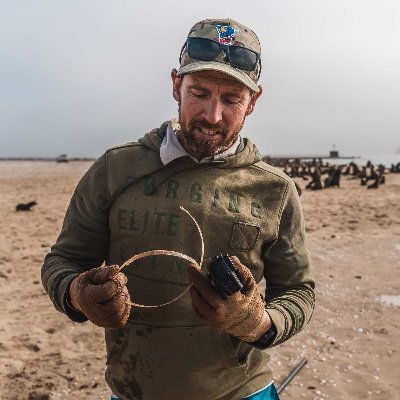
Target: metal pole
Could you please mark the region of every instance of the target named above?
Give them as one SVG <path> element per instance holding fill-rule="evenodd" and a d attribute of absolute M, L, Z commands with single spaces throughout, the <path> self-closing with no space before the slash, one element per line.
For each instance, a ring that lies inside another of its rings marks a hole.
<path fill-rule="evenodd" d="M 282 383 L 277 389 L 277 394 L 281 393 L 298 372 L 302 369 L 307 362 L 307 358 L 303 358 L 289 373 L 285 379 Z"/>

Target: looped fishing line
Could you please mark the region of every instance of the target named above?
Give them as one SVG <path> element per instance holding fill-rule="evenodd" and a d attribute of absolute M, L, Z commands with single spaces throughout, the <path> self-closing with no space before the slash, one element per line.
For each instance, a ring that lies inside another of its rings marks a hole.
<path fill-rule="evenodd" d="M 177 257 L 182 258 L 192 263 L 197 266 L 200 271 L 203 262 L 204 252 L 204 242 L 202 232 L 197 222 L 193 216 L 184 207 L 180 206 L 180 209 L 187 213 L 191 217 L 195 224 L 199 233 L 201 242 L 201 254 L 200 263 L 197 263 L 194 259 L 187 255 L 179 252 L 167 250 L 153 250 L 140 253 L 132 257 L 126 261 L 123 265 L 119 267 L 119 271 L 120 271 L 139 259 L 151 256 L 168 255 Z M 157 305 L 144 305 L 131 302 L 129 304 L 137 307 L 146 308 L 155 308 L 165 306 L 172 303 L 176 301 L 186 294 L 191 288 L 192 284 L 190 284 L 184 291 L 175 298 L 165 303 Z"/>

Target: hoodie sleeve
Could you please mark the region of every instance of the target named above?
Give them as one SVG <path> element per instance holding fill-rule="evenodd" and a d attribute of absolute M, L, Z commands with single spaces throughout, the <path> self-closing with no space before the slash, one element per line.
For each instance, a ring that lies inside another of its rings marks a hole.
<path fill-rule="evenodd" d="M 278 236 L 273 246 L 262 255 L 265 266 L 264 275 L 266 282 L 266 309 L 276 327 L 277 333 L 270 347 L 280 344 L 299 332 L 309 321 L 312 315 L 314 307 L 314 289 L 315 285 L 311 270 L 309 253 L 306 245 L 304 220 L 300 202 L 294 183 L 290 181 L 281 207 L 282 211 L 279 225 Z"/>
<path fill-rule="evenodd" d="M 44 261 L 41 272 L 42 282 L 45 289 L 57 310 L 66 314 L 71 319 L 77 322 L 82 322 L 86 320 L 84 316 L 73 311 L 68 304 L 68 292 L 69 286 L 74 277 L 87 270 L 101 265 L 107 257 L 109 237 L 108 212 L 105 206 L 109 197 L 107 191 L 107 167 L 106 163 L 107 155 L 105 154 L 93 164 L 81 179 L 74 192 L 67 210 L 59 237 Z"/>

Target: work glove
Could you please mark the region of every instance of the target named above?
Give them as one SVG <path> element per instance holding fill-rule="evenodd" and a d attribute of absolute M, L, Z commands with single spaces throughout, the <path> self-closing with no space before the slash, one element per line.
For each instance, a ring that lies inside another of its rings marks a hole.
<path fill-rule="evenodd" d="M 115 265 L 111 266 L 103 266 L 92 269 L 79 275 L 73 279 L 69 289 L 70 298 L 72 306 L 87 317 L 93 323 L 98 326 L 106 328 L 122 328 L 126 323 L 130 313 L 130 296 L 126 285 L 127 281 L 127 277 L 121 272 L 119 272 L 119 266 Z"/>
<path fill-rule="evenodd" d="M 188 272 L 188 277 L 189 281 L 192 285 L 190 292 L 192 299 L 192 303 L 195 313 L 209 325 L 237 337 L 246 342 L 252 342 L 257 340 L 263 336 L 268 330 L 272 324 L 269 316 L 265 309 L 264 303 L 255 281 L 249 269 L 240 262 L 237 257 L 232 256 L 231 259 L 238 271 L 239 276 L 243 286 L 242 290 L 235 293 L 229 296 L 225 297 L 220 294 L 210 280 L 200 271 L 194 265 L 189 267 Z"/>

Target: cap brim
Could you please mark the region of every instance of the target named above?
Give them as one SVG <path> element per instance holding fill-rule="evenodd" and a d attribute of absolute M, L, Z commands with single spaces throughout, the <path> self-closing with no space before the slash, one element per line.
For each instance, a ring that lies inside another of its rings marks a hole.
<path fill-rule="evenodd" d="M 230 65 L 219 62 L 211 61 L 212 62 L 200 61 L 196 61 L 180 68 L 177 74 L 182 75 L 198 71 L 209 70 L 219 71 L 227 74 L 238 80 L 245 85 L 255 92 L 259 92 L 259 88 L 255 82 L 245 73 L 230 66 Z"/>

